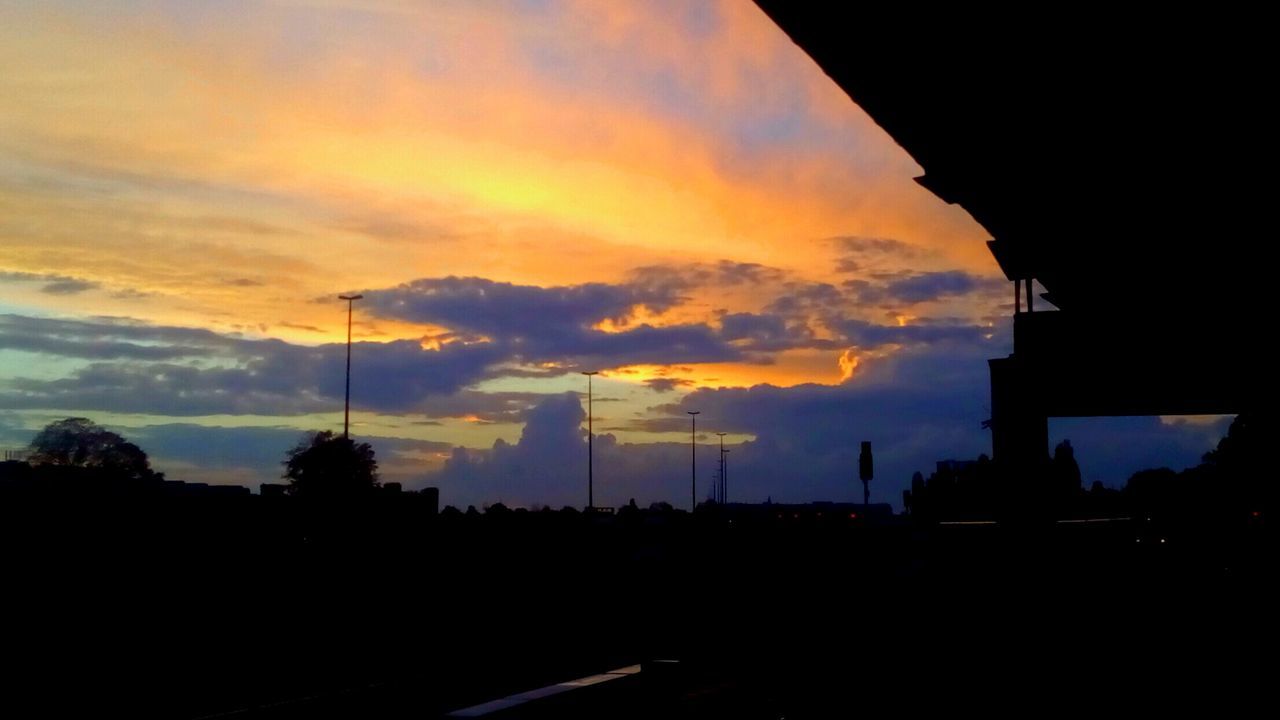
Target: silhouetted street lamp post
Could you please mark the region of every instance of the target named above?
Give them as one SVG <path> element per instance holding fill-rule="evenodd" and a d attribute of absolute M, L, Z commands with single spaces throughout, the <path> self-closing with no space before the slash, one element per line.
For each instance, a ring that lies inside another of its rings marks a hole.
<path fill-rule="evenodd" d="M 724 455 L 725 451 L 723 438 L 728 433 L 722 432 L 716 432 L 720 439 L 719 475 L 717 491 L 718 501 L 723 504 L 724 500 L 724 491 L 725 487 L 724 480 Z"/>
<path fill-rule="evenodd" d="M 589 428 L 588 441 L 588 468 L 589 494 L 588 511 L 593 510 L 593 459 L 592 390 L 592 376 L 598 374 L 598 371 L 583 371 L 582 374 L 588 376 L 588 397 L 589 401 L 588 410 L 588 424 Z"/>
<path fill-rule="evenodd" d="M 347 347 L 346 370 L 346 385 L 344 407 L 344 439 L 349 438 L 349 412 L 350 390 L 351 348 L 352 310 L 353 302 L 364 297 L 360 294 L 348 296 L 344 295 L 339 296 L 340 299 L 348 301 L 348 330 Z"/>
<path fill-rule="evenodd" d="M 701 411 L 687 411 L 691 416 L 691 513 L 696 509 L 696 416 Z"/>
<path fill-rule="evenodd" d="M 727 456 L 732 451 L 726 448 L 723 452 L 722 462 L 723 482 L 722 502 L 727 504 Z"/>

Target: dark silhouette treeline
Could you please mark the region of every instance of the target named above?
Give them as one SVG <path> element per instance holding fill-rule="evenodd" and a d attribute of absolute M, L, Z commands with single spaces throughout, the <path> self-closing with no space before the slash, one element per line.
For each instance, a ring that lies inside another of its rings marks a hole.
<path fill-rule="evenodd" d="M 1262 433 L 1254 415 L 1239 415 L 1231 424 L 1227 434 L 1199 465 L 1177 473 L 1167 467 L 1136 472 L 1122 489 L 1110 489 L 1095 480 L 1086 490 L 1069 440 L 1059 444 L 1043 464 L 1040 477 L 1011 476 L 984 455 L 973 461 L 942 461 L 927 479 L 917 472 L 904 495 L 904 506 L 917 522 L 984 520 L 1021 521 L 1074 520 L 1132 517 L 1172 526 L 1194 526 L 1228 530 L 1257 525 L 1273 512 L 1278 498 L 1273 463 L 1264 458 Z"/>
<path fill-rule="evenodd" d="M 1266 627 L 1239 627 L 1273 615 L 1274 541 L 1261 517 L 1227 533 L 1220 524 L 1167 523 L 1158 515 L 1108 522 L 953 525 L 925 520 L 925 504 L 900 517 L 883 506 L 852 504 L 702 504 L 695 513 L 629 503 L 611 514 L 547 509 L 444 507 L 432 493 L 403 493 L 392 483 L 344 495 L 288 493 L 282 483 L 256 494 L 121 475 L 117 469 L 0 464 L 0 541 L 7 550 L 5 616 L 13 620 L 8 652 L 23 661 L 8 677 L 5 705 L 36 702 L 39 710 L 13 716 L 58 716 L 83 710 L 137 717 L 200 717 L 236 711 L 236 717 L 427 716 L 567 679 L 661 658 L 679 659 L 680 672 L 656 685 L 655 674 L 549 705 L 561 717 L 772 717 L 824 717 L 827 704 L 847 706 L 851 692 L 867 707 L 898 708 L 903 697 L 920 709 L 949 710 L 961 699 L 1019 702 L 1024 709 L 1068 702 L 1106 649 L 1124 654 L 1126 687 L 1135 690 L 1185 675 L 1186 643 L 1211 650 L 1233 632 L 1266 638 Z M 1182 508 L 1188 493 L 1205 495 L 1202 473 L 1247 473 L 1257 468 L 1241 454 L 1251 428 L 1246 417 L 1201 467 L 1172 478 L 1138 476 L 1111 500 L 1133 495 L 1154 508 Z M 983 482 L 982 463 L 945 465 L 927 484 L 922 497 Z M 1213 668 L 1197 667 L 1201 682 L 1222 673 L 1249 680 L 1252 668 L 1223 644 Z M 1088 498 L 1063 453 L 1061 484 Z M 1253 483 L 1225 493 L 1250 505 Z"/>

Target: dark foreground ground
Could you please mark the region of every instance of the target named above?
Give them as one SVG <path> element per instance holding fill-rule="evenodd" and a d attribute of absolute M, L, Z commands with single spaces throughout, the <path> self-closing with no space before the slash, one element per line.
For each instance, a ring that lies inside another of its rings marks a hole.
<path fill-rule="evenodd" d="M 404 518 L 358 506 L 287 515 L 263 506 L 248 511 L 170 502 L 162 507 L 3 507 L 3 716 L 12 717 L 428 718 L 510 694 L 639 663 L 641 673 L 525 705 L 494 717 L 622 718 L 667 717 L 795 718 L 926 712 L 998 714 L 1199 712 L 1260 715 L 1276 681 L 1275 544 L 1263 523 L 1165 525 L 1144 520 L 1105 523 L 921 526 L 831 522 L 730 524 L 680 515 L 607 520 L 532 514 L 454 518 Z"/>

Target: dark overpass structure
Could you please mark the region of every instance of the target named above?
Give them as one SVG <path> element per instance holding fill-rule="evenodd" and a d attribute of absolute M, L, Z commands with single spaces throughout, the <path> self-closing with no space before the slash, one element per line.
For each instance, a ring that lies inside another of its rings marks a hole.
<path fill-rule="evenodd" d="M 988 10 L 899 5 L 890 10 L 782 0 L 756 2 L 801 48 L 926 170 L 917 181 L 946 202 L 960 205 L 991 233 L 990 250 L 1013 288 L 1014 353 L 991 361 L 993 457 L 1008 469 L 1031 470 L 1047 459 L 1047 418 L 1069 416 L 1239 413 L 1262 403 L 1264 343 L 1273 327 L 1263 303 L 1270 281 L 1274 216 L 1270 175 L 1275 153 L 1274 69 L 1269 57 L 1275 33 L 1258 12 L 1220 7 L 1142 12 L 1073 5 L 1053 8 Z"/>

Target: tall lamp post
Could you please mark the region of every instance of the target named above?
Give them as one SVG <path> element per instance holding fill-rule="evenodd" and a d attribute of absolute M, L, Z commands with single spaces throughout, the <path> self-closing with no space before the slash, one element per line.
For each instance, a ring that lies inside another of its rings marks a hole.
<path fill-rule="evenodd" d="M 724 504 L 725 476 L 724 455 L 725 451 L 723 438 L 728 433 L 722 432 L 716 432 L 720 439 L 719 473 L 717 490 L 718 502 Z"/>
<path fill-rule="evenodd" d="M 722 502 L 727 503 L 727 456 L 732 451 L 726 448 L 723 452 L 722 466 L 723 478 L 723 483 Z"/>
<path fill-rule="evenodd" d="M 348 328 L 347 347 L 346 370 L 346 384 L 344 408 L 344 439 L 349 438 L 349 415 L 350 393 L 351 349 L 352 311 L 353 302 L 363 298 L 362 294 L 354 295 L 340 295 L 339 299 L 348 301 Z"/>
<path fill-rule="evenodd" d="M 593 496 L 593 441 L 592 376 L 598 374 L 598 371 L 583 371 L 582 374 L 588 376 L 588 431 L 588 488 L 589 494 L 587 507 L 589 512 L 594 509 Z"/>
<path fill-rule="evenodd" d="M 696 509 L 696 415 L 700 414 L 700 411 L 686 411 L 691 417 L 691 513 Z"/>

